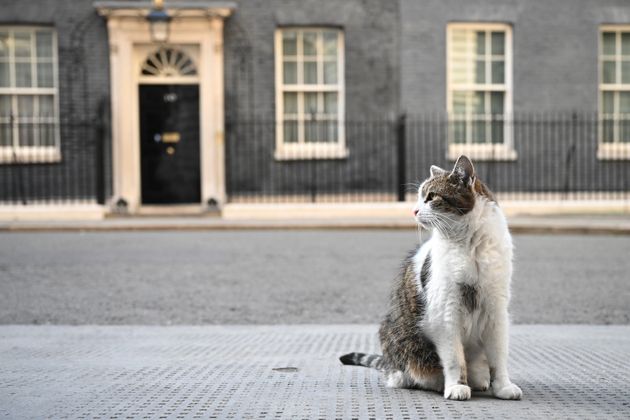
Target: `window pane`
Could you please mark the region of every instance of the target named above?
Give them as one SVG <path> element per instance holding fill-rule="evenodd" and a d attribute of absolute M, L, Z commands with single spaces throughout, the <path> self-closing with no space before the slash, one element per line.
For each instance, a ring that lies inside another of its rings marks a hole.
<path fill-rule="evenodd" d="M 6 117 L 10 116 L 12 112 L 11 107 L 11 96 L 9 95 L 0 95 L 0 117 Z"/>
<path fill-rule="evenodd" d="M 467 96 L 465 92 L 454 92 L 453 95 L 453 105 L 452 109 L 454 114 L 465 114 L 466 112 L 466 96 Z"/>
<path fill-rule="evenodd" d="M 491 36 L 492 52 L 493 55 L 505 55 L 505 32 L 492 32 Z"/>
<path fill-rule="evenodd" d="M 15 32 L 14 37 L 15 57 L 24 57 L 31 58 L 31 32 Z"/>
<path fill-rule="evenodd" d="M 500 144 L 504 142 L 504 122 L 502 121 L 493 121 L 491 124 L 491 140 L 493 144 Z"/>
<path fill-rule="evenodd" d="M 37 31 L 36 34 L 36 54 L 38 58 L 53 58 L 52 33 L 48 31 Z"/>
<path fill-rule="evenodd" d="M 330 31 L 326 31 L 323 33 L 324 45 L 324 55 L 330 57 L 337 57 L 337 47 L 338 37 L 337 32 Z"/>
<path fill-rule="evenodd" d="M 0 58 L 5 58 L 9 57 L 9 36 L 8 32 L 0 32 Z"/>
<path fill-rule="evenodd" d="M 54 117 L 54 97 L 51 95 L 43 95 L 38 97 L 39 99 L 39 117 L 45 118 L 49 118 Z"/>
<path fill-rule="evenodd" d="M 621 51 L 623 55 L 630 55 L 630 32 L 625 32 L 621 33 Z"/>
<path fill-rule="evenodd" d="M 475 82 L 478 83 L 485 83 L 485 79 L 486 65 L 485 61 L 481 60 L 477 60 L 476 62 L 475 69 Z"/>
<path fill-rule="evenodd" d="M 305 118 L 315 118 L 319 110 L 318 107 L 318 94 L 310 92 L 308 93 L 304 93 L 304 110 Z"/>
<path fill-rule="evenodd" d="M 630 92 L 619 92 L 619 114 L 619 137 L 618 141 L 625 142 L 630 141 Z"/>
<path fill-rule="evenodd" d="M 504 83 L 505 79 L 505 75 L 504 62 L 502 61 L 493 61 L 491 70 L 492 72 L 492 83 L 500 84 Z"/>
<path fill-rule="evenodd" d="M 333 93 L 327 92 L 325 93 L 324 94 L 324 112 L 327 114 L 336 114 L 338 109 L 337 102 L 337 93 Z"/>
<path fill-rule="evenodd" d="M 0 87 L 10 87 L 10 70 L 9 63 L 4 63 L 0 62 Z"/>
<path fill-rule="evenodd" d="M 605 118 L 602 122 L 602 141 L 606 143 L 612 143 L 614 140 L 614 122 L 612 118 Z"/>
<path fill-rule="evenodd" d="M 304 84 L 317 84 L 318 80 L 317 79 L 317 62 L 311 61 L 306 61 L 303 63 L 304 69 Z"/>
<path fill-rule="evenodd" d="M 486 121 L 473 121 L 472 126 L 472 143 L 486 143 Z"/>
<path fill-rule="evenodd" d="M 325 137 L 322 140 L 326 142 L 332 143 L 337 142 L 338 122 L 335 120 L 324 121 L 324 133 L 323 133 Z"/>
<path fill-rule="evenodd" d="M 338 71 L 337 64 L 336 62 L 324 62 L 324 83 L 327 84 L 336 84 L 338 80 L 337 75 Z"/>
<path fill-rule="evenodd" d="M 471 61 L 470 56 L 476 53 L 476 48 L 475 46 L 476 42 L 475 34 L 469 31 L 457 29 L 452 31 L 451 40 L 451 67 L 450 79 L 455 83 L 473 83 L 475 76 L 475 61 Z"/>
<path fill-rule="evenodd" d="M 619 124 L 619 142 L 630 142 L 630 123 L 627 119 L 623 119 Z"/>
<path fill-rule="evenodd" d="M 473 103 L 472 104 L 473 114 L 480 115 L 484 115 L 485 113 L 485 92 L 474 92 L 473 98 L 472 99 Z"/>
<path fill-rule="evenodd" d="M 453 53 L 459 55 L 466 54 L 473 51 L 470 47 L 468 37 L 469 31 L 461 29 L 456 29 L 452 31 L 452 49 Z"/>
<path fill-rule="evenodd" d="M 463 121 L 455 121 L 452 123 L 453 131 L 453 142 L 456 143 L 465 143 L 466 141 L 466 123 Z"/>
<path fill-rule="evenodd" d="M 0 146 L 8 146 L 12 145 L 12 129 L 11 124 L 9 120 L 0 120 Z M 6 118 L 10 116 L 12 112 L 11 107 L 12 98 L 8 95 L 0 95 L 0 118 Z"/>
<path fill-rule="evenodd" d="M 286 84 L 297 84 L 297 63 L 295 62 L 285 61 L 283 64 L 283 82 Z"/>
<path fill-rule="evenodd" d="M 615 83 L 616 81 L 616 71 L 615 62 L 613 61 L 604 61 L 603 64 L 603 72 L 602 79 L 603 83 Z"/>
<path fill-rule="evenodd" d="M 321 137 L 320 132 L 320 124 L 316 121 L 305 121 L 304 126 L 304 133 L 305 139 L 304 137 L 305 142 L 310 143 L 315 142 L 319 142 Z"/>
<path fill-rule="evenodd" d="M 610 92 L 606 91 L 607 92 L 603 92 L 602 101 L 602 113 L 607 114 L 613 114 L 614 112 L 614 92 Z"/>
<path fill-rule="evenodd" d="M 34 125 L 30 121 L 26 123 L 18 123 L 19 139 L 19 146 L 35 146 Z"/>
<path fill-rule="evenodd" d="M 282 38 L 283 36 L 283 56 L 293 56 L 297 55 L 297 33 L 294 31 L 283 31 Z"/>
<path fill-rule="evenodd" d="M 53 68 L 52 63 L 37 63 L 37 71 L 38 87 L 54 87 L 53 78 Z"/>
<path fill-rule="evenodd" d="M 29 95 L 18 95 L 18 118 L 28 118 L 33 116 L 34 112 L 34 97 Z"/>
<path fill-rule="evenodd" d="M 616 49 L 616 33 L 612 32 L 604 32 L 602 35 L 602 44 L 603 54 L 608 55 L 615 55 Z"/>
<path fill-rule="evenodd" d="M 303 32 L 303 56 L 315 56 L 317 53 L 316 45 L 317 33 L 313 32 Z"/>
<path fill-rule="evenodd" d="M 10 123 L 8 122 L 1 122 L 0 120 L 0 146 L 11 146 L 12 144 L 12 128 Z"/>
<path fill-rule="evenodd" d="M 298 143 L 298 125 L 297 121 L 287 121 L 285 120 L 283 124 L 283 141 L 286 143 Z"/>
<path fill-rule="evenodd" d="M 624 83 L 630 83 L 630 61 L 626 60 L 625 60 L 621 62 L 621 82 Z"/>
<path fill-rule="evenodd" d="M 32 87 L 32 83 L 31 64 L 29 63 L 15 63 L 16 79 L 16 87 Z"/>
<path fill-rule="evenodd" d="M 42 146 L 55 146 L 54 127 L 54 123 L 44 123 L 39 125 L 39 135 L 38 144 Z"/>
<path fill-rule="evenodd" d="M 485 54 L 486 34 L 484 31 L 480 31 L 476 32 L 476 53 L 479 55 L 483 55 Z"/>
<path fill-rule="evenodd" d="M 284 96 L 284 105 L 283 103 L 284 110 L 284 114 L 298 114 L 297 93 L 293 92 L 285 92 L 283 96 Z"/>
<path fill-rule="evenodd" d="M 468 62 L 465 58 L 461 57 L 455 57 L 455 55 L 452 59 L 451 73 L 450 76 L 453 83 L 467 83 L 472 81 L 470 69 Z"/>
<path fill-rule="evenodd" d="M 492 115 L 503 115 L 504 111 L 504 92 L 492 92 L 490 100 L 491 102 L 490 110 Z"/>

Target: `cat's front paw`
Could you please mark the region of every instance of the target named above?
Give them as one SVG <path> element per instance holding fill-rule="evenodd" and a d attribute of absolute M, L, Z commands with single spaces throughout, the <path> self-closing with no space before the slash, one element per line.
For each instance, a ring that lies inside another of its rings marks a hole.
<path fill-rule="evenodd" d="M 472 389 L 471 390 L 484 392 L 488 390 L 490 386 L 490 382 L 488 378 L 484 378 L 474 379 L 472 378 L 467 381 Z"/>
<path fill-rule="evenodd" d="M 471 397 L 471 389 L 468 385 L 457 384 L 445 388 L 444 395 L 445 399 L 458 400 L 469 400 Z"/>
<path fill-rule="evenodd" d="M 510 382 L 502 386 L 498 386 L 494 383 L 492 387 L 493 395 L 500 399 L 513 400 L 520 400 L 522 396 L 522 390 L 516 385 Z"/>

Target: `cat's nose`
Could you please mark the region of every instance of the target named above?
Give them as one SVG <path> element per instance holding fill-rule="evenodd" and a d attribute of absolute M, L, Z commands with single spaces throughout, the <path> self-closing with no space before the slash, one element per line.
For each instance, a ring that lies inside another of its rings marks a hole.
<path fill-rule="evenodd" d="M 417 216 L 420 210 L 419 208 L 414 208 L 413 211 L 414 216 Z"/>

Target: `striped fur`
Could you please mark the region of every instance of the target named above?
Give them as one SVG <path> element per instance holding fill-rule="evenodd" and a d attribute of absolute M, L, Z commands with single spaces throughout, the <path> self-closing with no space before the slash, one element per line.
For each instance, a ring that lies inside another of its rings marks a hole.
<path fill-rule="evenodd" d="M 376 369 L 380 370 L 384 369 L 384 361 L 383 356 L 379 355 L 362 353 L 357 352 L 353 352 L 340 357 L 340 361 L 345 365 L 351 365 L 362 366 Z"/>

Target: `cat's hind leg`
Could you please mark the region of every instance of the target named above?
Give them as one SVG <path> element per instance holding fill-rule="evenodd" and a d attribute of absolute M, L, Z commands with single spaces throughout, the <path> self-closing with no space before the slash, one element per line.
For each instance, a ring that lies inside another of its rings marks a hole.
<path fill-rule="evenodd" d="M 385 373 L 386 387 L 391 388 L 410 388 L 410 382 L 408 376 L 403 372 L 399 370 L 386 370 Z"/>
<path fill-rule="evenodd" d="M 442 369 L 438 368 L 423 368 L 410 363 L 406 373 L 409 382 L 411 382 L 414 388 L 432 391 L 443 392 L 444 388 L 444 377 Z"/>

